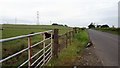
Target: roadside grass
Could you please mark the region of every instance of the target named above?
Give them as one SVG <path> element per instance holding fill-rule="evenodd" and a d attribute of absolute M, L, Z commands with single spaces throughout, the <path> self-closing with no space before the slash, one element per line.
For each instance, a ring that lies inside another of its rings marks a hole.
<path fill-rule="evenodd" d="M 66 48 L 63 49 L 59 54 L 58 58 L 52 58 L 51 61 L 45 66 L 72 66 L 74 61 L 75 61 L 76 57 L 79 56 L 79 55 L 83 50 L 86 46 L 89 40 L 88 35 L 86 30 L 81 30 L 80 33 L 76 34 L 74 38 L 72 39 L 74 40 L 71 45 L 70 45 Z"/>
<path fill-rule="evenodd" d="M 23 35 L 30 34 L 32 32 L 40 32 L 54 29 L 57 28 L 55 29 L 59 29 L 59 34 L 63 34 L 71 30 L 73 28 L 60 26 L 44 25 L 2 25 L 3 30 L 2 31 L 2 38 L 5 39 L 3 38 L 7 38 Z M 20 39 L 12 41 L 2 43 L 2 58 L 4 58 L 13 54 L 25 48 L 27 48 L 27 43 L 28 45 L 27 40 L 27 38 L 23 38 L 25 39 Z M 3 62 L 3 66 L 14 66 L 14 67 L 19 65 L 24 61 L 26 60 L 28 56 L 27 55 L 27 51 L 23 53 L 18 56 L 11 59 L 6 62 Z M 42 40 L 42 35 L 37 35 L 33 37 L 32 38 L 32 45 Z M 34 53 L 40 50 L 40 49 L 42 45 L 42 44 L 38 46 L 40 47 L 34 47 L 33 49 Z M 20 62 L 17 62 L 18 61 Z"/>
<path fill-rule="evenodd" d="M 120 28 L 96 28 L 96 30 L 99 30 L 105 32 L 112 33 L 113 34 L 120 35 Z"/>

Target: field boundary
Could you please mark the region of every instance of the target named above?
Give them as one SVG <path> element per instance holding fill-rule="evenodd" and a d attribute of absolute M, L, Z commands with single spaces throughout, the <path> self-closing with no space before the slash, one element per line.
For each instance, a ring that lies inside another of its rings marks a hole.
<path fill-rule="evenodd" d="M 19 66 L 17 67 L 19 68 L 23 66 L 28 63 L 28 67 L 31 67 L 32 66 L 36 68 L 36 67 L 41 66 L 42 66 L 48 63 L 52 57 L 54 58 L 58 58 L 58 52 L 59 54 L 61 50 L 65 47 L 67 48 L 68 43 L 69 44 L 71 44 L 72 40 L 72 37 L 74 37 L 75 33 L 78 33 L 78 29 L 74 28 L 76 29 L 74 29 L 70 31 L 65 33 L 66 34 L 58 35 L 59 31 L 58 29 L 50 30 L 42 32 L 35 33 L 26 35 L 19 36 L 5 39 L 0 39 L 0 43 L 11 41 L 12 41 L 23 38 L 28 38 L 28 47 L 20 51 L 5 58 L 0 60 L 0 64 L 2 64 L 2 62 L 4 62 L 22 53 L 26 51 L 28 51 L 28 59 L 25 61 Z M 35 43 L 37 44 L 32 45 L 31 41 L 32 39 L 30 38 L 36 35 L 41 35 L 43 36 L 43 40 L 39 42 Z M 41 43 L 43 43 L 43 48 L 35 54 L 34 55 L 30 54 L 32 53 L 32 48 L 36 46 L 39 46 L 37 45 Z M 31 60 L 39 54 L 42 53 L 39 57 L 40 58 L 37 58 L 34 62 Z M 50 35 L 50 37 L 46 38 L 46 37 L 45 33 L 49 33 Z M 46 41 L 48 41 L 46 40 L 50 40 L 50 42 L 47 46 L 45 42 Z M 35 65 L 34 65 L 37 61 L 38 63 Z"/>

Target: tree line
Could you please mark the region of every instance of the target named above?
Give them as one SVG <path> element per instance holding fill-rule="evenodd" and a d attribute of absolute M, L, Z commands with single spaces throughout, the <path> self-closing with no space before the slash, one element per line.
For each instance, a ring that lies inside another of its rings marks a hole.
<path fill-rule="evenodd" d="M 65 24 L 66 25 L 61 24 L 54 23 L 51 25 L 62 26 L 69 27 Z"/>
<path fill-rule="evenodd" d="M 91 28 L 89 29 L 94 28 L 108 28 L 110 27 L 106 24 L 102 25 L 95 25 L 94 23 L 90 23 L 92 24 L 88 25 L 88 28 Z"/>

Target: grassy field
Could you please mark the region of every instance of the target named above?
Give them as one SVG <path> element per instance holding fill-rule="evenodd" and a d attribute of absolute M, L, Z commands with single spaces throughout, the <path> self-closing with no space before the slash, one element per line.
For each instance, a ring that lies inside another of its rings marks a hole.
<path fill-rule="evenodd" d="M 60 56 L 56 59 L 53 59 L 49 62 L 47 66 L 73 66 L 76 58 L 83 50 L 86 46 L 89 41 L 88 35 L 86 30 L 84 31 L 85 30 L 81 30 L 80 33 L 76 34 L 74 38 L 73 37 L 74 42 L 73 40 L 72 45 L 70 45 L 66 48 L 63 49 L 59 55 Z"/>
<path fill-rule="evenodd" d="M 72 28 L 60 26 L 44 25 L 2 25 L 3 30 L 2 33 L 2 38 L 7 38 L 21 35 L 28 34 L 32 32 L 39 32 L 49 30 L 55 29 L 59 29 L 59 34 L 62 34 L 66 32 Z"/>
<path fill-rule="evenodd" d="M 112 33 L 113 34 L 120 35 L 120 28 L 96 28 L 96 30 L 99 30 L 105 32 Z"/>
<path fill-rule="evenodd" d="M 59 34 L 63 34 L 72 29 L 73 28 L 60 26 L 45 25 L 2 25 L 3 30 L 2 31 L 2 38 L 5 39 L 3 38 L 7 38 L 23 35 L 30 34 L 31 32 L 35 32 L 33 33 L 38 32 L 45 31 L 55 29 L 59 29 Z M 27 38 L 23 38 L 25 39 L 19 39 L 14 41 L 6 42 L 2 44 L 2 58 L 4 58 L 10 55 L 12 55 L 12 54 L 17 52 L 27 47 Z M 21 62 L 25 61 L 27 58 L 27 51 L 25 52 L 19 55 L 22 55 L 20 56 L 15 57 L 17 58 L 13 58 L 9 60 L 8 61 L 3 63 L 3 66 L 15 66 L 13 65 L 17 66 L 21 64 Z M 32 44 L 38 43 L 37 42 L 42 40 L 42 35 L 39 35 L 32 37 Z M 40 50 L 41 47 L 35 47 L 33 50 L 33 54 L 34 54 L 39 50 Z"/>

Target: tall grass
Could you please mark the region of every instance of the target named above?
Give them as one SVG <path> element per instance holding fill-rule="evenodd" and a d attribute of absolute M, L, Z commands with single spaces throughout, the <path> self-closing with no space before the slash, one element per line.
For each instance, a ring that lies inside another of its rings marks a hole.
<path fill-rule="evenodd" d="M 52 59 L 48 64 L 47 66 L 72 66 L 74 61 L 75 61 L 76 57 L 81 53 L 86 46 L 89 40 L 88 35 L 86 30 L 81 30 L 80 33 L 76 34 L 74 38 L 72 39 L 74 40 L 71 45 L 68 45 L 68 47 L 63 49 L 59 54 L 58 58 L 52 58 Z"/>

